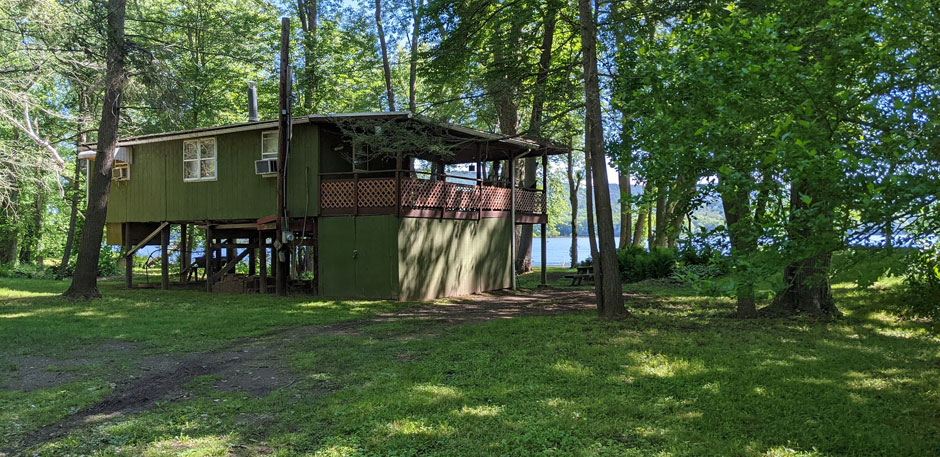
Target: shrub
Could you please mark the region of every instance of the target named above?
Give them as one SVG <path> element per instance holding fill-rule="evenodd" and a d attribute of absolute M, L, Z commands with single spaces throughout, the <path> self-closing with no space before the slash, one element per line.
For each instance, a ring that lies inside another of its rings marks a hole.
<path fill-rule="evenodd" d="M 904 281 L 896 307 L 898 312 L 903 315 L 930 318 L 936 323 L 940 322 L 940 243 L 931 247 L 918 251 L 910 256 L 904 277 Z"/>
<path fill-rule="evenodd" d="M 680 282 L 695 283 L 704 280 L 716 278 L 725 274 L 725 268 L 722 262 L 715 262 L 703 264 L 684 264 L 680 261 L 674 269 L 672 275 L 672 279 Z"/>
<path fill-rule="evenodd" d="M 100 250 L 98 264 L 98 275 L 103 277 L 115 275 L 119 273 L 117 263 L 121 256 L 120 252 L 115 251 L 109 246 L 103 245 Z"/>
<path fill-rule="evenodd" d="M 624 282 L 635 282 L 647 279 L 660 279 L 670 277 L 675 266 L 676 259 L 674 250 L 662 248 L 655 248 L 651 251 L 647 251 L 640 247 L 634 246 L 629 246 L 618 251 L 618 259 L 621 277 Z"/>
<path fill-rule="evenodd" d="M 15 265 L 12 263 L 0 264 L 0 277 L 13 278 L 40 279 L 52 279 L 54 275 L 53 271 L 37 264 L 31 263 L 21 262 Z"/>

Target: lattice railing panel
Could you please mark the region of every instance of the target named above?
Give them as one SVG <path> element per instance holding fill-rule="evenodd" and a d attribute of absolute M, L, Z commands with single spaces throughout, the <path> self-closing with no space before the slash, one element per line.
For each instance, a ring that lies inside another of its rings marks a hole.
<path fill-rule="evenodd" d="M 511 194 L 510 189 L 492 186 L 482 186 L 482 194 L 481 209 L 486 210 L 492 210 L 496 211 L 501 210 L 510 210 L 511 204 Z"/>
<path fill-rule="evenodd" d="M 322 180 L 320 186 L 320 200 L 322 208 L 353 208 L 354 204 L 354 182 L 351 180 Z"/>
<path fill-rule="evenodd" d="M 524 190 L 517 190 L 516 195 L 516 208 L 517 212 L 540 214 L 542 213 L 543 203 L 542 205 L 543 197 L 543 193 L 538 191 Z"/>
<path fill-rule="evenodd" d="M 361 208 L 386 207 L 394 207 L 396 203 L 395 192 L 395 180 L 392 178 L 374 178 L 372 179 L 360 179 L 358 183 L 359 192 L 358 199 L 358 206 Z"/>
<path fill-rule="evenodd" d="M 509 211 L 511 207 L 511 192 L 508 188 L 492 186 L 479 186 L 451 183 L 443 181 L 409 178 L 402 178 L 401 183 L 401 206 L 406 208 L 421 209 L 438 209 L 443 208 L 450 211 Z M 395 191 L 396 187 L 394 178 L 366 178 L 358 180 L 358 208 L 393 208 L 396 203 Z M 355 202 L 354 188 L 356 181 L 348 179 L 321 180 L 321 207 L 327 209 L 353 209 Z M 545 206 L 543 191 L 516 190 L 516 210 L 520 213 L 542 214 Z"/>

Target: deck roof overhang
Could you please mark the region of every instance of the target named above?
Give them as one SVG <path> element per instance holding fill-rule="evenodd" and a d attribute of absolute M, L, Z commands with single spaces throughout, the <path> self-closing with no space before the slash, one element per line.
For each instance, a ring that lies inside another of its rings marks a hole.
<path fill-rule="evenodd" d="M 478 161 L 490 161 L 564 154 L 568 152 L 568 148 L 555 145 L 549 142 L 535 140 L 522 137 L 512 137 L 442 122 L 420 115 L 414 115 L 408 112 L 373 112 L 367 113 L 319 114 L 293 118 L 293 125 L 309 123 L 336 127 L 344 122 L 360 120 L 369 121 L 391 122 L 416 131 L 432 129 L 441 137 L 441 141 L 447 144 L 450 154 L 443 156 L 417 153 L 416 158 L 432 161 L 438 161 L 450 164 L 459 163 L 472 163 Z M 128 147 L 143 144 L 211 136 L 245 131 L 277 129 L 278 121 L 270 120 L 180 131 L 159 133 L 123 138 L 118 141 L 118 147 Z M 93 159 L 95 143 L 84 144 L 84 154 L 80 154 L 80 159 Z"/>

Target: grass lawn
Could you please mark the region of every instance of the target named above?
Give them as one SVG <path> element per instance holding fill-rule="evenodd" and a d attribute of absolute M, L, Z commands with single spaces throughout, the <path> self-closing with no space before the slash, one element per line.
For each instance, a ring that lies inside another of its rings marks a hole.
<path fill-rule="evenodd" d="M 695 295 L 691 288 L 657 281 L 624 286 L 633 317 L 623 322 L 601 323 L 591 311 L 455 325 L 433 320 L 404 319 L 322 332 L 295 332 L 275 342 L 296 380 L 263 395 L 217 388 L 223 375 L 211 373 L 187 382 L 185 398 L 158 402 L 146 411 L 113 417 L 30 446 L 28 455 L 104 455 L 455 456 L 502 455 L 529 456 L 681 456 L 702 455 L 781 456 L 940 456 L 940 341 L 924 323 L 903 321 L 878 310 L 883 288 L 860 290 L 848 284 L 836 284 L 837 301 L 847 318 L 832 322 L 797 319 L 735 321 L 731 300 Z M 29 434 L 107 396 L 117 382 L 136 373 L 135 363 L 143 357 L 175 356 L 227 346 L 287 327 L 362 319 L 380 312 L 403 311 L 414 305 L 377 302 L 352 303 L 209 294 L 198 292 L 124 291 L 108 284 L 104 301 L 73 304 L 54 296 L 66 286 L 62 282 L 0 279 L 0 387 L 30 360 L 59 360 L 46 370 L 66 373 L 67 383 L 38 389 L 6 389 L 0 393 L 0 449 L 17 447 Z M 89 356 L 87 365 L 68 362 L 82 347 L 91 353 L 112 340 L 135 342 L 134 351 L 105 360 Z M 536 285 L 538 275 L 528 275 L 519 284 Z M 561 284 L 560 272 L 551 270 L 554 283 Z"/>

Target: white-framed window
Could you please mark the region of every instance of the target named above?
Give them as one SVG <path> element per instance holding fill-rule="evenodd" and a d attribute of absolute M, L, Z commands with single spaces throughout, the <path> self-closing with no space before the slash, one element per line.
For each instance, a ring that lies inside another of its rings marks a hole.
<path fill-rule="evenodd" d="M 216 138 L 199 138 L 201 139 L 187 140 L 183 141 L 183 182 L 204 181 L 212 181 L 217 179 L 217 161 Z"/>
<path fill-rule="evenodd" d="M 278 143 L 278 130 L 273 130 L 262 132 L 262 140 L 261 159 L 277 159 Z"/>

